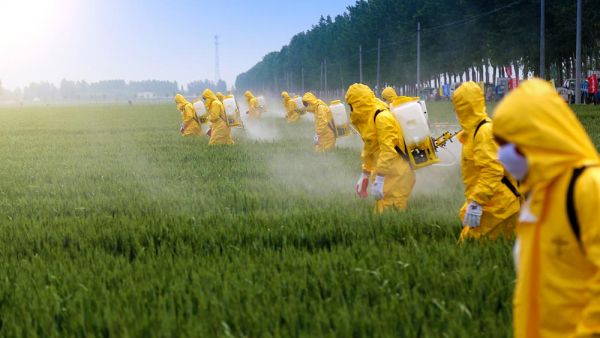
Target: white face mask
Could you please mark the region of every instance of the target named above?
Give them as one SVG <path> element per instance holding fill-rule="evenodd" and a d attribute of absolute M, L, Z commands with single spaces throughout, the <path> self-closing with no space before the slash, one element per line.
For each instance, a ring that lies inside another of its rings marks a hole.
<path fill-rule="evenodd" d="M 498 156 L 499 160 L 505 168 L 513 177 L 519 181 L 521 181 L 525 178 L 527 174 L 529 169 L 527 159 L 517 152 L 515 144 L 508 143 L 501 146 L 498 152 Z"/>

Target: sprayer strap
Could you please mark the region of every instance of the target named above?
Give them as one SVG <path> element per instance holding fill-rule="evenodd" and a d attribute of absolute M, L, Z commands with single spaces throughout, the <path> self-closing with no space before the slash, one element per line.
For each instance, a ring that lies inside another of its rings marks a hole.
<path fill-rule="evenodd" d="M 580 224 L 579 224 L 575 207 L 574 193 L 576 182 L 580 175 L 585 171 L 586 167 L 581 167 L 573 169 L 573 173 L 568 186 L 566 201 L 567 214 L 569 219 L 569 223 L 579 245 L 582 250 L 584 249 L 581 241 Z"/>
<path fill-rule="evenodd" d="M 403 143 L 405 148 L 404 151 L 397 145 L 395 147 L 396 152 L 400 155 L 400 157 L 406 161 L 410 164 L 411 163 L 410 160 L 409 156 L 407 154 L 407 148 L 405 143 Z M 376 123 L 376 119 L 379 114 L 385 110 L 377 110 L 374 115 L 374 123 Z"/>
<path fill-rule="evenodd" d="M 374 122 L 376 122 L 376 119 L 378 115 L 382 112 L 384 111 L 382 110 L 377 110 L 374 115 Z"/>
<path fill-rule="evenodd" d="M 521 195 L 517 188 L 514 186 L 507 176 L 504 176 L 501 181 L 515 196 L 518 199 L 520 199 Z"/>
<path fill-rule="evenodd" d="M 475 140 L 475 138 L 480 128 L 485 124 L 489 122 L 487 119 L 483 119 L 485 120 L 480 121 L 476 128 L 473 136 L 473 140 Z"/>

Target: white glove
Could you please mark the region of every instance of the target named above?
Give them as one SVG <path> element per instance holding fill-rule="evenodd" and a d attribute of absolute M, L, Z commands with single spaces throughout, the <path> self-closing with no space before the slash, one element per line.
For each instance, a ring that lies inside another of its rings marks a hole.
<path fill-rule="evenodd" d="M 374 200 L 379 200 L 383 198 L 384 177 L 385 176 L 376 175 L 375 179 L 371 188 L 371 195 L 376 199 Z"/>
<path fill-rule="evenodd" d="M 478 227 L 480 224 L 482 213 L 483 213 L 482 206 L 478 204 L 478 203 L 474 201 L 470 201 L 467 207 L 467 208 L 463 221 L 463 225 L 465 226 L 467 225 L 473 228 L 474 227 Z"/>
<path fill-rule="evenodd" d="M 319 138 L 318 134 L 315 134 L 313 140 L 315 145 L 318 145 L 319 143 Z"/>
<path fill-rule="evenodd" d="M 368 195 L 367 186 L 368 188 L 369 179 L 369 175 L 363 172 L 360 176 L 357 182 L 356 187 L 356 191 L 357 195 L 361 198 L 366 198 Z"/>

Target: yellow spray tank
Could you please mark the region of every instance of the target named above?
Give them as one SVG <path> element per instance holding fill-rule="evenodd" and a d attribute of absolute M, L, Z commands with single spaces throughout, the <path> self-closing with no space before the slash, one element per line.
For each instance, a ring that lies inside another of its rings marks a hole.
<path fill-rule="evenodd" d="M 206 134 L 210 128 L 207 118 L 207 114 L 206 107 L 203 101 L 199 100 L 195 102 L 194 101 L 193 105 L 199 124 L 200 122 L 200 127 L 203 134 Z"/>
<path fill-rule="evenodd" d="M 302 99 L 303 98 L 299 96 L 295 96 L 292 100 L 295 104 L 296 106 L 296 110 L 302 115 L 306 113 L 306 108 L 303 103 Z"/>
<path fill-rule="evenodd" d="M 223 103 L 227 121 L 228 127 L 236 127 L 243 128 L 243 124 L 241 118 L 239 109 L 236 101 L 234 95 L 228 95 L 224 97 Z"/>
<path fill-rule="evenodd" d="M 334 130 L 337 137 L 349 136 L 352 132 L 347 112 L 344 104 L 339 100 L 335 100 L 330 102 L 329 108 L 331 112 L 333 118 Z"/>

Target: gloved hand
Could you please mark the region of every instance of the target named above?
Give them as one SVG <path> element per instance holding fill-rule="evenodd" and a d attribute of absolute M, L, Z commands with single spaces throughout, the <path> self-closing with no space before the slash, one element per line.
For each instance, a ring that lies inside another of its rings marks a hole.
<path fill-rule="evenodd" d="M 371 195 L 376 199 L 374 200 L 379 200 L 383 198 L 384 177 L 385 176 L 376 175 L 375 179 L 371 188 Z"/>
<path fill-rule="evenodd" d="M 356 190 L 357 194 L 360 198 L 364 198 L 368 197 L 368 190 L 367 190 L 369 182 L 369 175 L 364 172 L 362 172 L 357 182 L 356 186 Z"/>
<path fill-rule="evenodd" d="M 318 134 L 315 134 L 313 140 L 315 145 L 318 145 L 319 143 L 319 138 Z"/>
<path fill-rule="evenodd" d="M 183 134 L 185 127 L 185 126 L 186 125 L 182 124 L 179 131 L 180 131 L 181 134 Z"/>
<path fill-rule="evenodd" d="M 481 217 L 483 212 L 482 207 L 481 205 L 474 201 L 470 201 L 467 207 L 467 208 L 463 221 L 463 225 L 465 226 L 467 225 L 473 228 L 473 227 L 477 227 L 480 225 Z"/>
<path fill-rule="evenodd" d="M 207 136 L 211 137 L 212 133 L 212 128 L 209 128 L 206 134 L 207 134 Z"/>

